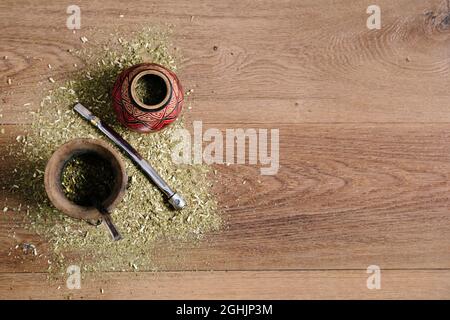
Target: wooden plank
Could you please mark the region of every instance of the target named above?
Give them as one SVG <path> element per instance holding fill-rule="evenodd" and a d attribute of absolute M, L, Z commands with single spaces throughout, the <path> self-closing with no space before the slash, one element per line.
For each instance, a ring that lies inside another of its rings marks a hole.
<path fill-rule="evenodd" d="M 68 290 L 64 279 L 48 283 L 45 274 L 19 273 L 0 273 L 0 299 L 182 299 L 347 299 L 448 299 L 450 295 L 450 270 L 381 270 L 381 289 L 368 290 L 366 284 L 368 275 L 365 270 L 319 271 L 261 272 L 248 271 L 240 272 L 212 272 L 110 273 L 99 276 L 88 275 L 81 282 L 81 289 Z"/>
<path fill-rule="evenodd" d="M 270 270 L 308 268 L 359 269 L 373 263 L 389 269 L 409 268 L 450 268 L 450 223 L 448 214 L 450 183 L 450 133 L 448 124 L 363 125 L 359 124 L 333 125 L 304 125 L 280 125 L 280 170 L 276 176 L 261 176 L 258 166 L 218 165 L 215 187 L 228 227 L 221 232 L 209 236 L 206 241 L 199 244 L 182 244 L 172 247 L 161 247 L 154 252 L 156 264 L 163 270 Z M 9 260 L 0 265 L 0 271 L 41 271 L 42 264 L 29 260 Z M 0 251 L 4 254 L 17 242 L 2 231 L 0 235 Z M 12 226 L 7 218 L 1 222 L 0 229 L 5 230 Z M 221 131 L 230 126 L 222 124 Z M 25 233 L 20 237 L 32 236 Z"/>
<path fill-rule="evenodd" d="M 280 1 L 274 13 L 268 0 L 250 7 L 246 1 L 233 1 L 222 5 L 212 2 L 207 5 L 194 6 L 168 0 L 165 4 L 144 2 L 104 4 L 100 7 L 90 1 L 80 1 L 83 17 L 83 28 L 75 35 L 65 28 L 65 1 L 40 4 L 39 9 L 28 2 L 17 5 L 7 1 L 3 4 L 0 24 L 4 31 L 0 37 L 0 56 L 9 55 L 9 60 L 0 60 L 0 89 L 5 108 L 3 121 L 7 123 L 27 122 L 28 109 L 22 104 L 32 102 L 36 108 L 50 75 L 56 79 L 65 79 L 76 61 L 66 50 L 81 46 L 80 35 L 87 35 L 91 40 L 87 45 L 105 40 L 117 26 L 124 30 L 133 29 L 131 25 L 163 22 L 169 12 L 175 27 L 173 43 L 183 51 L 180 75 L 185 87 L 195 89 L 195 105 L 191 112 L 193 118 L 210 122 L 255 123 L 414 122 L 449 122 L 450 116 L 447 106 L 449 79 L 449 53 L 447 7 L 445 1 L 377 1 L 382 10 L 383 29 L 376 31 L 366 29 L 366 3 L 322 0 L 316 1 L 309 0 L 300 2 Z M 13 85 L 7 86 L 6 79 L 12 77 Z M 54 67 L 51 71 L 46 67 L 49 63 Z M 118 18 L 119 14 L 126 14 L 123 19 Z"/>

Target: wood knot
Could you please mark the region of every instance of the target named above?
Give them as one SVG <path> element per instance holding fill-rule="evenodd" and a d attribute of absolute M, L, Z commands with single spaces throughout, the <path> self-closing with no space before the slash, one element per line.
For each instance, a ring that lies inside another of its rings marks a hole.
<path fill-rule="evenodd" d="M 450 13 L 448 13 L 442 20 L 440 24 L 443 28 L 447 29 L 450 28 Z"/>
<path fill-rule="evenodd" d="M 445 12 L 437 13 L 432 11 L 428 11 L 423 14 L 425 15 L 424 28 L 426 32 L 429 36 L 435 36 L 447 38 L 448 34 L 450 30 L 450 12 Z"/>

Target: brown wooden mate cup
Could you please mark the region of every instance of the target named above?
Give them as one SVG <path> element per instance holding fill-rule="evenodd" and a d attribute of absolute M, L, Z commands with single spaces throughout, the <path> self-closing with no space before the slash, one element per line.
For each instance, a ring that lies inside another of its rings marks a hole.
<path fill-rule="evenodd" d="M 66 164 L 70 160 L 74 157 L 86 153 L 91 153 L 99 156 L 110 164 L 115 176 L 115 181 L 111 193 L 102 204 L 110 213 L 123 198 L 128 180 L 124 164 L 116 150 L 101 140 L 89 139 L 75 139 L 66 143 L 56 150 L 48 162 L 46 168 L 44 177 L 45 187 L 48 196 L 55 207 L 73 218 L 88 220 L 96 220 L 101 219 L 101 215 L 95 206 L 81 206 L 69 200 L 65 195 L 61 181 L 61 177 Z"/>

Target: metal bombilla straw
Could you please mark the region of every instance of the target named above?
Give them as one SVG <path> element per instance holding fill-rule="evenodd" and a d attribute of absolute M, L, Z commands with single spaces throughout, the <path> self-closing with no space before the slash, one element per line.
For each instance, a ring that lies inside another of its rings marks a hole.
<path fill-rule="evenodd" d="M 74 106 L 74 110 L 96 127 L 118 146 L 121 150 L 125 152 L 136 165 L 141 168 L 144 173 L 165 195 L 168 199 L 168 201 L 176 210 L 180 210 L 186 206 L 186 203 L 182 196 L 172 190 L 169 186 L 147 161 L 141 157 L 141 155 L 125 140 L 113 129 L 94 115 L 85 107 L 82 104 L 78 103 Z"/>

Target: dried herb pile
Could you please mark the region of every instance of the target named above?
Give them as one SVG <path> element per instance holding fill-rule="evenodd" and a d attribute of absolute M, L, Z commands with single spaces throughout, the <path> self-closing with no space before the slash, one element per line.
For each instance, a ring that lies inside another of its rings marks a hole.
<path fill-rule="evenodd" d="M 208 178 L 210 168 L 205 165 L 174 165 L 171 159 L 171 149 L 178 142 L 173 140 L 173 131 L 183 127 L 182 118 L 163 131 L 153 134 L 145 135 L 129 131 L 116 121 L 111 105 L 111 90 L 118 74 L 126 68 L 140 62 L 155 62 L 176 71 L 175 61 L 168 49 L 168 32 L 152 29 L 146 29 L 127 40 L 117 37 L 100 47 L 88 49 L 84 43 L 84 49 L 74 53 L 84 61 L 86 66 L 64 83 L 55 82 L 56 87 L 45 96 L 34 116 L 33 124 L 27 136 L 17 136 L 17 144 L 11 147 L 10 154 L 17 159 L 17 167 L 12 174 L 10 184 L 15 186 L 11 191 L 24 201 L 15 211 L 26 211 L 25 225 L 46 239 L 50 244 L 49 271 L 65 270 L 69 264 L 79 264 L 85 270 L 126 270 L 157 269 L 152 260 L 151 248 L 156 241 L 193 241 L 202 238 L 204 234 L 219 229 L 221 222 L 214 196 L 210 194 L 211 182 Z M 82 221 L 75 220 L 64 215 L 52 206 L 45 193 L 43 178 L 46 162 L 58 146 L 74 138 L 92 138 L 106 140 L 96 129 L 72 111 L 73 104 L 80 101 L 95 114 L 111 125 L 149 161 L 166 181 L 186 199 L 188 206 L 181 211 L 173 211 L 166 204 L 161 194 L 131 162 L 124 156 L 129 180 L 127 191 L 123 200 L 113 213 L 113 218 L 124 239 L 113 243 L 103 226 L 94 227 Z"/>

